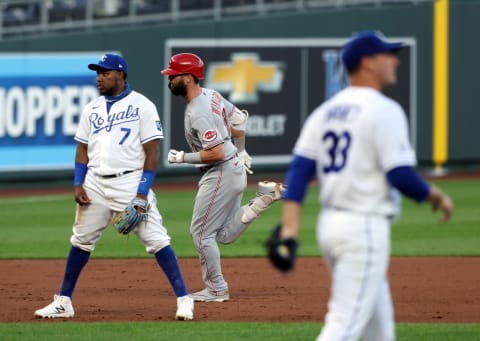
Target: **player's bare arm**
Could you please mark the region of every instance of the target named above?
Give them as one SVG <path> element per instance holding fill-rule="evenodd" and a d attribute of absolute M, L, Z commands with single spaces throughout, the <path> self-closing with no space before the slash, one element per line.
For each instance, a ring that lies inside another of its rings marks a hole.
<path fill-rule="evenodd" d="M 296 239 L 298 235 L 300 230 L 301 214 L 301 204 L 295 201 L 289 200 L 284 200 L 282 210 L 282 230 L 279 236 L 283 239 L 292 238 Z"/>
<path fill-rule="evenodd" d="M 222 161 L 224 158 L 225 153 L 224 150 L 224 144 L 222 143 L 218 145 L 209 149 L 200 150 L 199 152 L 185 153 L 184 151 L 180 151 L 173 149 L 170 150 L 167 158 L 169 163 L 179 163 L 202 164 L 210 164 Z"/>
<path fill-rule="evenodd" d="M 207 164 L 219 162 L 223 160 L 224 158 L 224 144 L 222 143 L 210 149 L 205 149 L 200 151 L 200 157 L 203 163 L 207 163 Z"/>
<path fill-rule="evenodd" d="M 431 184 L 429 194 L 427 199 L 431 204 L 433 211 L 442 210 L 443 214 L 439 221 L 441 223 L 447 222 L 451 218 L 453 210 L 453 203 L 449 196 L 444 193 L 441 189 Z"/>
<path fill-rule="evenodd" d="M 76 166 L 81 164 L 84 168 L 85 173 L 82 175 L 84 179 L 86 172 L 86 166 L 88 163 L 88 145 L 80 142 L 77 144 L 75 160 Z M 90 203 L 90 200 L 84 189 L 82 185 L 83 183 L 83 179 L 81 179 L 81 184 L 74 184 L 74 194 L 75 200 L 78 204 L 83 205 Z"/>
<path fill-rule="evenodd" d="M 145 159 L 143 168 L 144 172 L 151 172 L 156 173 L 158 166 L 160 149 L 159 146 L 159 139 L 158 139 L 147 142 L 142 145 L 145 153 Z M 137 197 L 141 198 L 145 200 L 147 199 L 147 195 L 144 193 L 137 193 Z M 143 182 L 143 176 L 141 180 Z"/>
<path fill-rule="evenodd" d="M 144 145 L 143 143 L 143 148 L 146 156 L 144 164 L 144 170 L 158 171 L 157 170 L 158 165 L 160 152 L 159 149 L 160 141 L 161 140 L 157 139 L 145 143 Z"/>

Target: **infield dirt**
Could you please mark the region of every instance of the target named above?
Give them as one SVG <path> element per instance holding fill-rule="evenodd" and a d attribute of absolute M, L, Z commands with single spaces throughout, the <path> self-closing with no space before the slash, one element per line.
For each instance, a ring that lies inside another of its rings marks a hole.
<path fill-rule="evenodd" d="M 330 281 L 329 275 L 321 258 L 299 258 L 295 272 L 285 276 L 277 273 L 264 258 L 223 258 L 222 263 L 224 275 L 229 284 L 231 301 L 221 303 L 196 303 L 194 321 L 275 321 L 280 322 L 323 321 L 326 310 Z M 392 257 L 389 274 L 397 322 L 480 323 L 480 257 Z M 93 259 L 87 265 L 79 281 L 73 298 L 75 317 L 71 321 L 83 322 L 92 321 L 104 322 L 111 321 L 173 321 L 176 307 L 176 301 L 169 284 L 154 259 Z M 63 278 L 65 260 L 0 260 L 0 322 L 35 322 L 34 311 L 50 303 Z M 203 288 L 197 258 L 179 259 L 188 288 L 192 292 Z"/>

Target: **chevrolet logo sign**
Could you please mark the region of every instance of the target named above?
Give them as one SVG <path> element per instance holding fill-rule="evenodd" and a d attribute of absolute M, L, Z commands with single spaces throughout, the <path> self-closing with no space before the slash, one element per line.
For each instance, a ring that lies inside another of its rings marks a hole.
<path fill-rule="evenodd" d="M 209 63 L 206 78 L 206 88 L 212 88 L 223 93 L 230 93 L 228 100 L 234 103 L 258 103 L 258 91 L 269 92 L 276 92 L 280 91 L 283 79 L 282 63 L 278 62 L 260 62 L 258 53 L 234 53 L 231 58 L 232 62 L 217 62 Z"/>

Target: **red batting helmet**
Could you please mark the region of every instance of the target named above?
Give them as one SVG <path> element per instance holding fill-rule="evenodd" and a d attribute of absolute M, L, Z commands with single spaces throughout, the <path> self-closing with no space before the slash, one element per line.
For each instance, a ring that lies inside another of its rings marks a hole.
<path fill-rule="evenodd" d="M 199 80 L 203 79 L 204 73 L 204 64 L 200 57 L 192 53 L 180 53 L 172 56 L 169 62 L 168 68 L 161 71 L 162 74 L 167 76 L 174 75 L 187 74 L 189 73 L 194 75 Z"/>

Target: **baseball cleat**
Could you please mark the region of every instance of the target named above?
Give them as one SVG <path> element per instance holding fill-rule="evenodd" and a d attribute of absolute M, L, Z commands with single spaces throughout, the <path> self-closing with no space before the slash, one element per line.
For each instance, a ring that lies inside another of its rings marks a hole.
<path fill-rule="evenodd" d="M 43 308 L 35 311 L 34 316 L 38 318 L 70 318 L 74 316 L 74 311 L 72 303 L 71 298 L 66 296 L 54 295 L 54 301 L 50 304 Z"/>
<path fill-rule="evenodd" d="M 249 202 L 247 206 L 244 206 L 243 213 L 241 217 L 241 223 L 247 224 L 251 222 L 264 212 L 266 210 L 273 205 L 273 203 L 281 199 L 286 189 L 285 185 L 280 183 L 268 181 L 260 181 L 257 185 L 256 197 Z"/>
<path fill-rule="evenodd" d="M 230 299 L 228 290 L 226 290 L 219 292 L 212 292 L 206 288 L 200 291 L 189 295 L 194 301 L 205 302 L 222 302 L 227 301 Z"/>
<path fill-rule="evenodd" d="M 177 309 L 175 318 L 178 320 L 193 320 L 194 301 L 191 297 L 187 296 L 179 297 L 177 299 Z"/>
<path fill-rule="evenodd" d="M 276 201 L 282 199 L 283 195 L 286 190 L 286 185 L 280 183 L 269 181 L 261 181 L 257 183 L 257 188 L 256 195 L 257 197 L 268 194 L 269 195 Z"/>

